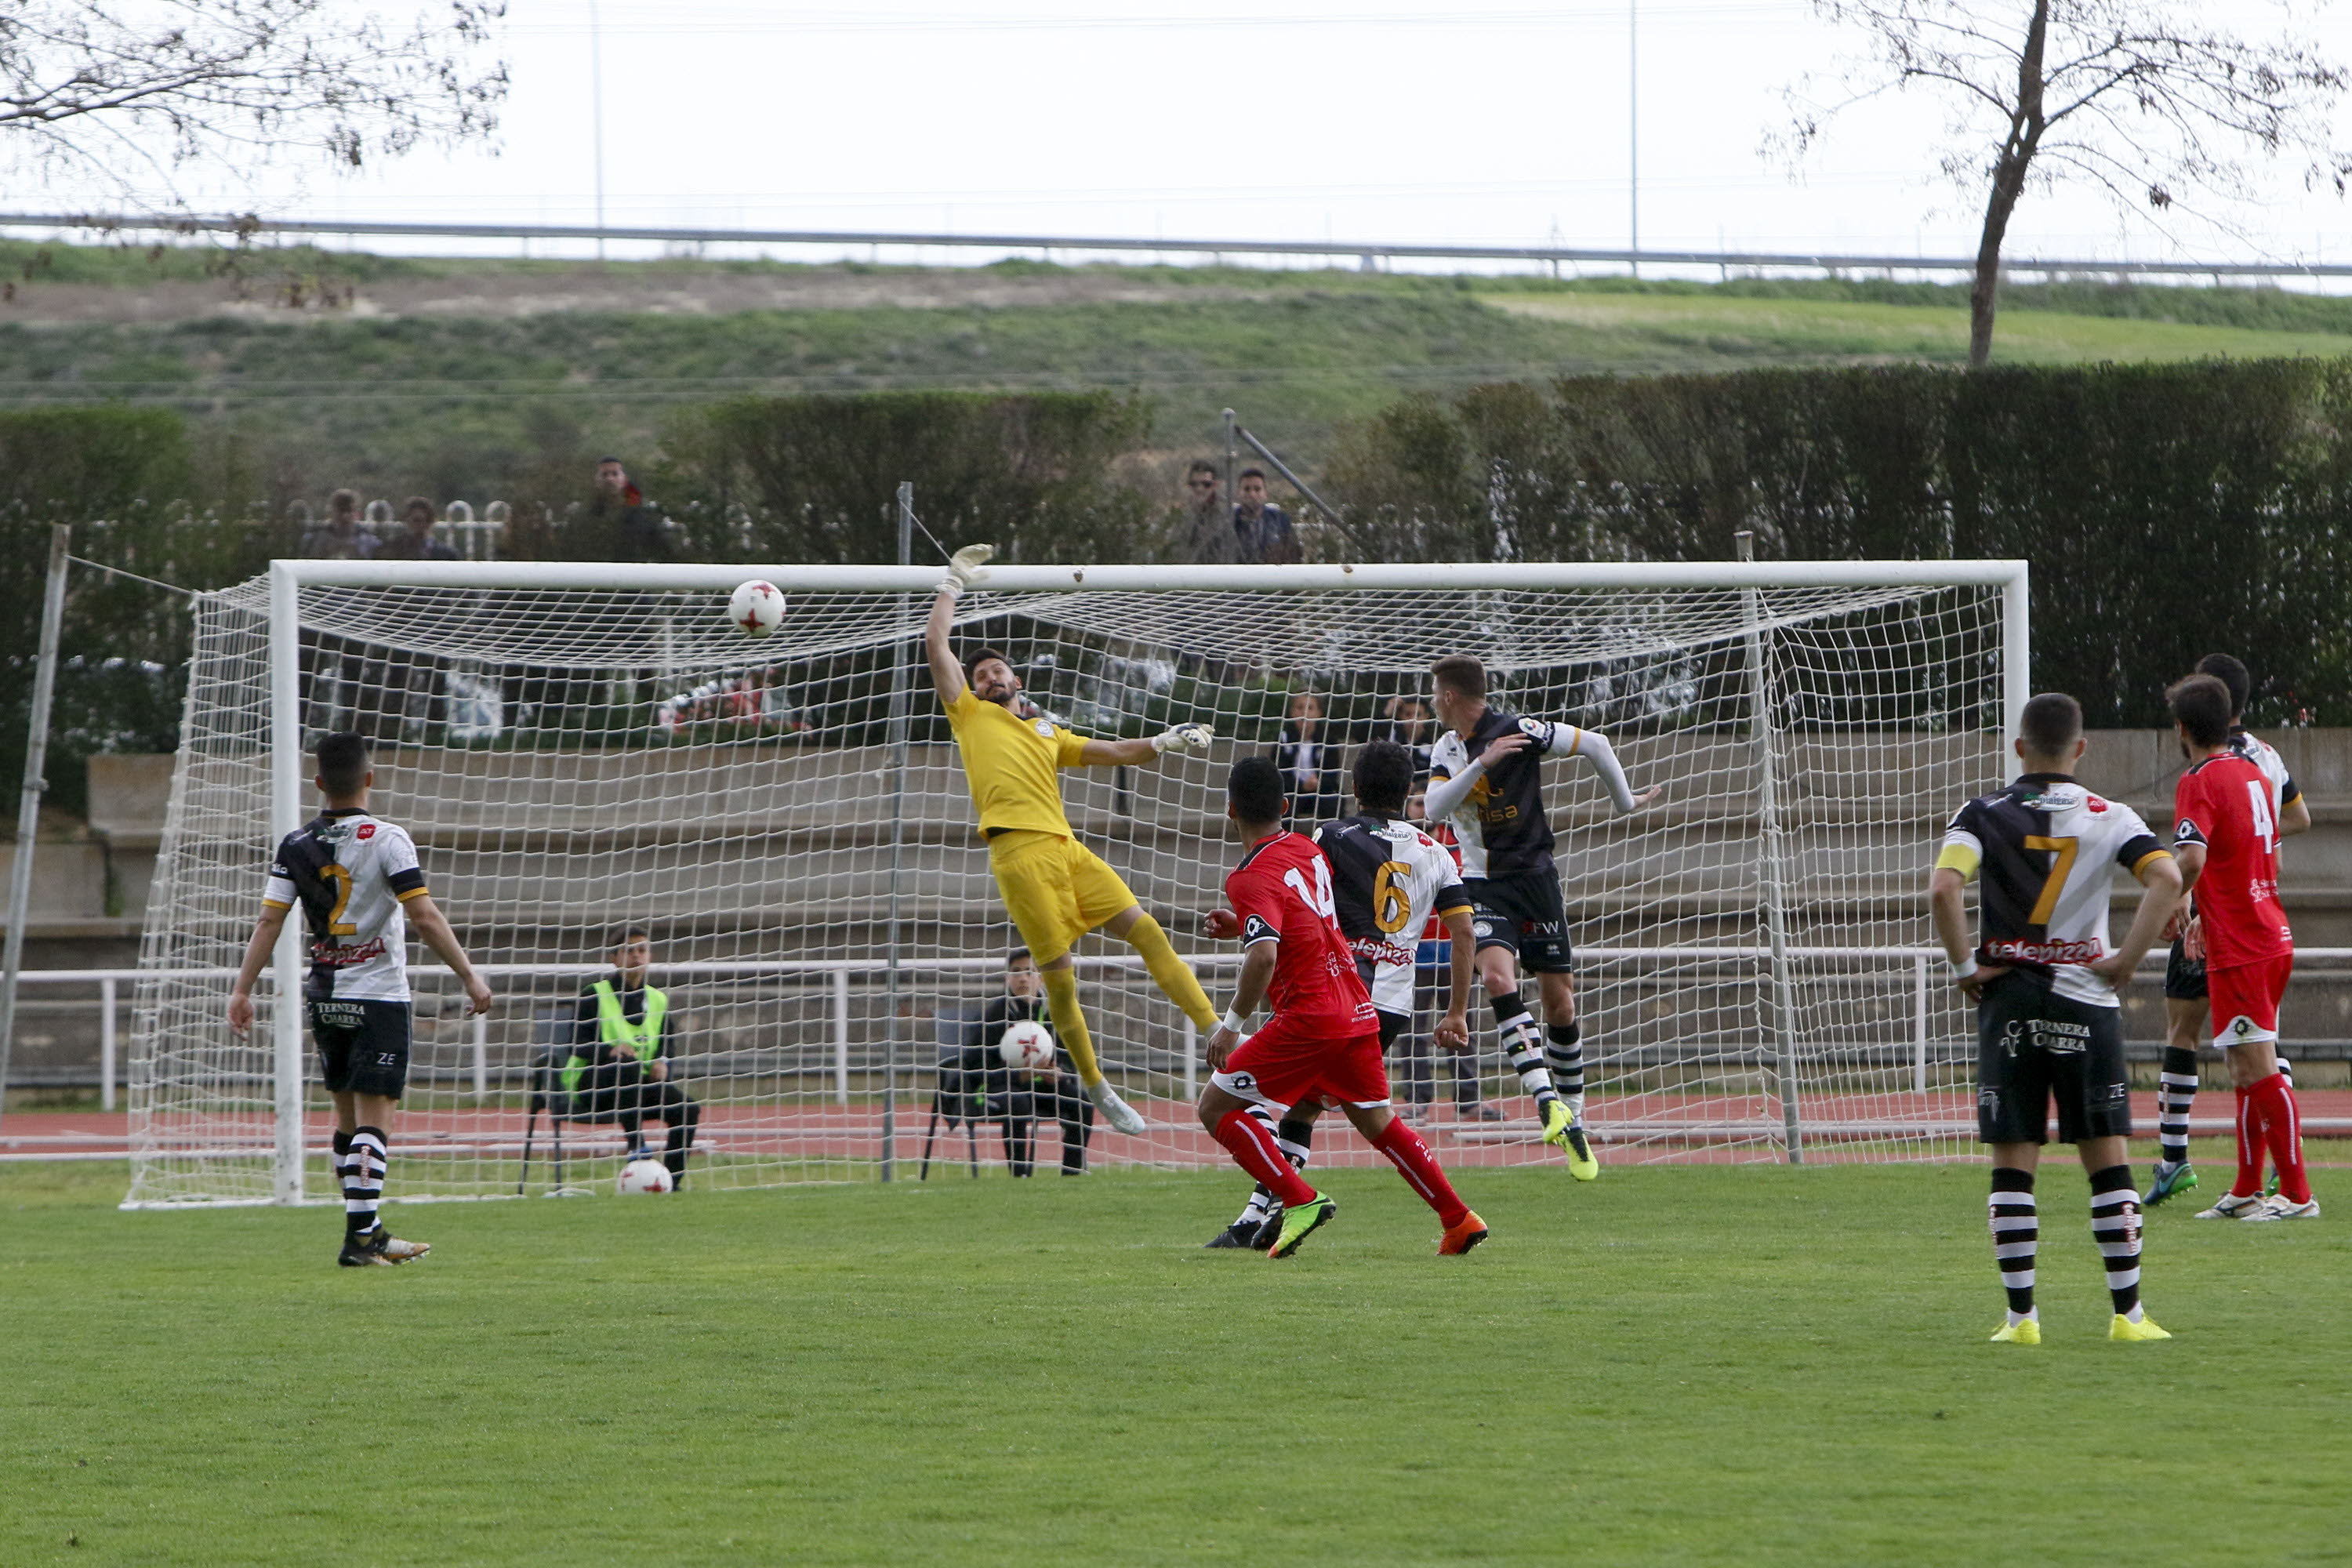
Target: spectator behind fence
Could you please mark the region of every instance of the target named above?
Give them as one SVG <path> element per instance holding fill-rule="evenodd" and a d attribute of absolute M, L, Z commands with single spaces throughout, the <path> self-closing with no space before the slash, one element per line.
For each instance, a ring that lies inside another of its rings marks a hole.
<path fill-rule="evenodd" d="M 1236 501 L 1232 512 L 1236 559 L 1247 564 L 1281 564 L 1297 563 L 1303 559 L 1291 517 L 1281 508 L 1268 501 L 1265 474 L 1260 469 L 1254 468 L 1243 469 L 1236 480 Z"/>
<path fill-rule="evenodd" d="M 304 558 L 331 560 L 367 560 L 377 553 L 377 541 L 360 527 L 360 500 L 356 492 L 349 489 L 337 489 L 330 496 L 328 521 L 305 532 L 299 551 Z"/>
<path fill-rule="evenodd" d="M 1329 742 L 1321 699 L 1311 691 L 1295 691 L 1274 757 L 1291 801 L 1293 820 L 1337 819 L 1343 805 L 1339 747 Z"/>
<path fill-rule="evenodd" d="M 1187 468 L 1184 498 L 1179 509 L 1175 542 L 1177 559 L 1183 563 L 1230 564 L 1238 559 L 1231 510 L 1223 501 L 1217 466 L 1204 459 L 1195 459 Z"/>
<path fill-rule="evenodd" d="M 374 553 L 377 558 L 425 561 L 454 561 L 460 558 L 454 547 L 434 538 L 435 508 L 425 497 L 411 497 L 403 507 L 403 531 L 378 542 Z"/>
<path fill-rule="evenodd" d="M 961 1066 L 964 1094 L 977 1098 L 974 1119 L 998 1121 L 1008 1167 L 1014 1177 L 1032 1176 L 1035 1167 L 1035 1121 L 1049 1115 L 1059 1122 L 1061 1173 L 1066 1175 L 1083 1175 L 1096 1112 L 1094 1105 L 1081 1089 L 1069 1058 L 1057 1045 L 1055 1066 L 1037 1071 L 1015 1069 L 1003 1060 L 999 1046 L 1005 1030 L 1015 1022 L 1045 1023 L 1042 980 L 1029 950 L 1016 947 L 1007 957 L 1003 994 L 988 1001 L 978 1022 L 968 1028 Z"/>
<path fill-rule="evenodd" d="M 1418 799 L 1425 789 L 1430 773 L 1432 750 L 1440 733 L 1428 702 L 1418 696 L 1392 696 L 1383 706 L 1382 718 L 1372 726 L 1366 739 L 1390 741 L 1402 747 L 1412 756 L 1414 771 L 1407 816 L 1413 821 L 1423 820 Z"/>
<path fill-rule="evenodd" d="M 597 462 L 592 500 L 573 510 L 567 523 L 566 554 L 573 558 L 618 562 L 660 562 L 672 557 L 665 520 L 659 508 L 647 502 L 618 458 L 605 457 Z"/>

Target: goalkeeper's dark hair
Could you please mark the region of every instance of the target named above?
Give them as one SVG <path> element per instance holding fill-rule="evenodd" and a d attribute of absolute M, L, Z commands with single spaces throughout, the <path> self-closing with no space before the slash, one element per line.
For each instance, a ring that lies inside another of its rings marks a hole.
<path fill-rule="evenodd" d="M 2206 655 L 2197 662 L 2194 673 L 2217 679 L 2224 684 L 2230 697 L 2233 721 L 2243 715 L 2251 696 L 2251 675 L 2246 666 L 2234 657 L 2222 652 Z"/>
<path fill-rule="evenodd" d="M 964 670 L 967 682 L 971 682 L 979 665 L 991 660 L 1005 663 L 1009 671 L 1013 667 L 1009 657 L 1000 649 L 991 647 L 983 647 L 968 654 L 964 660 Z"/>
<path fill-rule="evenodd" d="M 1376 740 L 1359 747 L 1353 766 L 1353 792 L 1358 804 L 1367 813 L 1392 817 L 1402 816 L 1415 773 L 1413 754 L 1392 741 Z"/>
<path fill-rule="evenodd" d="M 2210 675 L 2198 674 L 2184 678 L 2167 691 L 2165 700 L 2192 744 L 2208 749 L 2221 746 L 2229 740 L 2231 713 L 2230 690 L 2221 680 Z"/>
<path fill-rule="evenodd" d="M 322 789 L 331 798 L 343 799 L 356 795 L 363 787 L 371 766 L 368 742 L 357 732 L 333 732 L 320 741 L 316 751 L 318 775 Z"/>
<path fill-rule="evenodd" d="M 1271 759 L 1264 756 L 1247 756 L 1235 763 L 1229 776 L 1228 794 L 1233 812 L 1239 820 L 1254 823 L 1278 823 L 1283 819 L 1286 795 L 1281 773 Z"/>
<path fill-rule="evenodd" d="M 2065 761 L 2074 742 L 2083 733 L 2083 713 L 2077 700 L 2063 692 L 2047 692 L 2032 697 L 2024 707 L 2019 720 L 2019 736 L 2026 753 L 2042 760 Z"/>
<path fill-rule="evenodd" d="M 1465 697 L 1483 700 L 1488 690 L 1487 672 L 1482 661 L 1475 656 L 1464 654 L 1444 657 L 1435 661 L 1431 668 L 1432 677 L 1438 685 Z"/>

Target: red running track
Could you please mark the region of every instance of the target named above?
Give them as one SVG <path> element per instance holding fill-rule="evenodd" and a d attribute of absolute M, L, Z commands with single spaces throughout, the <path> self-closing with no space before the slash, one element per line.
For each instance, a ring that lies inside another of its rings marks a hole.
<path fill-rule="evenodd" d="M 1777 1157 L 1778 1107 L 1765 1097 L 1695 1099 L 1676 1103 L 1651 1095 L 1628 1102 L 1595 1101 L 1590 1110 L 1594 1142 L 1631 1162 L 1717 1163 Z M 874 1106 L 708 1107 L 698 1145 L 711 1152 L 793 1160 L 872 1161 L 881 1141 L 881 1112 Z M 1961 1095 L 1881 1096 L 1808 1101 L 1804 1131 L 1823 1159 L 1871 1159 L 1873 1141 L 1915 1135 L 1925 1122 L 1953 1140 L 1972 1135 L 1972 1100 Z M 0 1120 L 0 1161 L 124 1159 L 131 1152 L 129 1113 L 20 1111 Z M 397 1151 L 497 1158 L 520 1155 L 526 1127 L 522 1110 L 455 1109 L 415 1111 L 394 1131 Z M 1486 1166 L 1554 1162 L 1560 1156 L 1539 1142 L 1532 1119 L 1487 1123 L 1458 1121 L 1450 1107 L 1439 1107 L 1422 1126 L 1424 1137 L 1445 1163 Z M 1154 1127 L 1146 1140 L 1127 1139 L 1097 1125 L 1092 1147 L 1097 1160 L 1221 1167 L 1228 1157 L 1195 1123 L 1187 1106 L 1161 1100 L 1138 1105 Z M 174 1118 L 168 1143 L 182 1152 L 260 1156 L 271 1146 L 268 1118 Z M 2314 1138 L 2352 1138 L 2352 1089 L 2299 1090 L 2305 1133 Z M 919 1105 L 900 1105 L 896 1152 L 902 1161 L 919 1158 L 929 1113 Z M 2202 1093 L 2191 1128 L 2201 1136 L 2225 1136 L 2232 1130 L 2221 1090 Z M 567 1130 L 567 1148 L 586 1157 L 618 1152 L 618 1135 L 608 1126 Z M 1328 1152 L 1335 1163 L 1376 1163 L 1370 1151 L 1353 1137 Z M 317 1152 L 326 1150 L 332 1121 L 322 1113 L 307 1118 L 307 1142 Z M 940 1128 L 938 1158 L 952 1162 L 967 1157 L 963 1135 Z M 2154 1096 L 2135 1095 L 2135 1122 L 2146 1135 L 2155 1125 Z M 1058 1157 L 1058 1130 L 1048 1121 L 1039 1127 L 1040 1156 Z M 979 1140 L 983 1160 L 1002 1159 L 992 1126 Z"/>

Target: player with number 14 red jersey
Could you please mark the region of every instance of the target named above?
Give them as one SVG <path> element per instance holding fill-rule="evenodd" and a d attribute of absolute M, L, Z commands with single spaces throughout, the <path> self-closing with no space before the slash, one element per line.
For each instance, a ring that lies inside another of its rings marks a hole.
<path fill-rule="evenodd" d="M 1267 1255 L 1285 1258 L 1337 1212 L 1332 1203 L 1307 1184 L 1281 1152 L 1273 1135 L 1275 1120 L 1312 1095 L 1336 1101 L 1354 1125 L 1436 1212 L 1444 1228 L 1440 1253 L 1464 1253 L 1486 1238 L 1486 1226 L 1463 1202 L 1416 1133 L 1391 1112 L 1375 1011 L 1335 915 L 1329 865 L 1312 840 L 1281 826 L 1286 803 L 1280 774 L 1269 759 L 1253 756 L 1235 764 L 1230 780 L 1228 815 L 1249 850 L 1224 885 L 1246 954 L 1234 1002 L 1205 1045 L 1212 1077 L 1198 1103 L 1201 1123 L 1285 1205 L 1281 1230 Z M 1241 1030 L 1262 1000 L 1272 1002 L 1273 1018 L 1244 1040 Z"/>

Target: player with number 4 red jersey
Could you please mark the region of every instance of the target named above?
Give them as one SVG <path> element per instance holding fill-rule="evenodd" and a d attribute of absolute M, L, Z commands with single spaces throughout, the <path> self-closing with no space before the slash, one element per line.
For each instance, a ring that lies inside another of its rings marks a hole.
<path fill-rule="evenodd" d="M 1273 1130 L 1276 1118 L 1314 1095 L 1331 1100 L 1436 1212 L 1444 1228 L 1440 1253 L 1464 1253 L 1486 1238 L 1486 1227 L 1460 1198 L 1413 1130 L 1392 1114 L 1375 1011 L 1336 916 L 1329 864 L 1313 841 L 1282 827 L 1286 801 L 1281 774 L 1266 757 L 1250 757 L 1235 764 L 1229 784 L 1228 815 L 1248 850 L 1224 886 L 1245 952 L 1235 1000 L 1204 1046 L 1212 1075 L 1197 1106 L 1202 1124 L 1285 1205 L 1280 1231 L 1267 1254 L 1286 1258 L 1337 1210 L 1304 1181 L 1279 1149 Z M 1241 1032 L 1262 1001 L 1272 1004 L 1272 1019 L 1244 1040 Z"/>
<path fill-rule="evenodd" d="M 2278 897 L 2278 829 L 2272 784 L 2255 762 L 2233 750 L 2229 729 L 2234 706 L 2221 680 L 2200 674 L 2178 683 L 2168 694 L 2189 766 L 2175 789 L 2176 857 L 2196 903 L 2205 950 L 2213 1039 L 2227 1056 L 2237 1092 L 2238 1173 L 2232 1190 L 2198 1218 L 2276 1220 L 2319 1217 L 2302 1159 L 2298 1105 L 2277 1065 L 2278 1018 L 2294 957 L 2292 933 Z M 2262 1196 L 2261 1177 L 2265 1149 L 2279 1170 L 2280 1190 L 2269 1199 Z"/>

